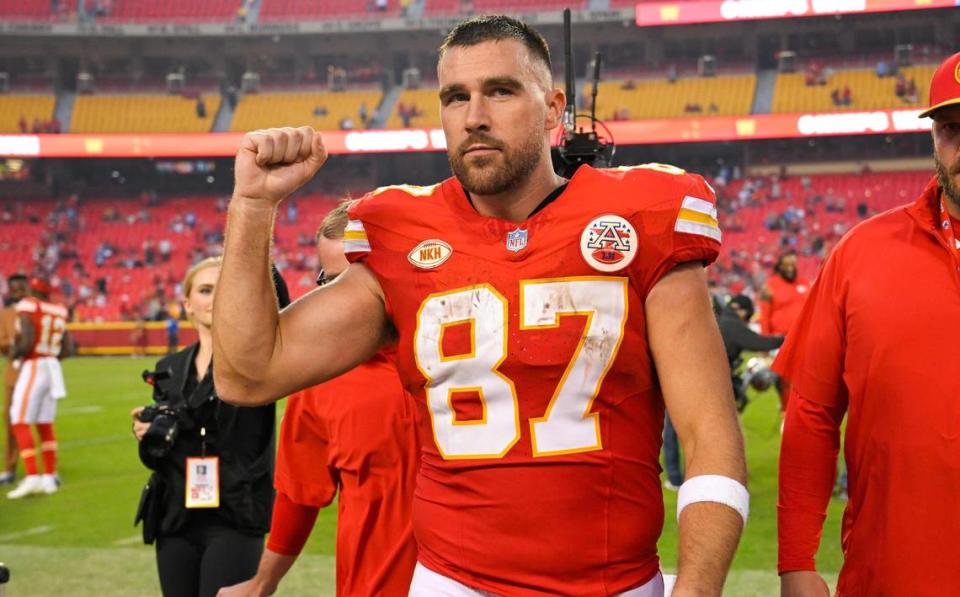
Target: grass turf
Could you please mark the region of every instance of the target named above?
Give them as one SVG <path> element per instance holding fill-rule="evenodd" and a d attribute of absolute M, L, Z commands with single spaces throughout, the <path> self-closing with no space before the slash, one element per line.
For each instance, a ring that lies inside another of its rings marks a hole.
<path fill-rule="evenodd" d="M 64 484 L 57 495 L 12 501 L 0 496 L 0 558 L 12 571 L 9 595 L 159 595 L 152 548 L 141 544 L 139 530 L 131 525 L 140 490 L 148 474 L 137 458 L 135 443 L 130 431 L 130 409 L 149 402 L 150 390 L 140 379 L 141 370 L 152 367 L 154 359 L 88 358 L 63 362 L 69 397 L 60 403 L 56 425 L 60 449 L 59 468 Z M 726 589 L 730 595 L 770 595 L 776 592 L 776 466 L 779 447 L 779 417 L 773 394 L 758 396 L 743 415 L 752 493 L 751 517 L 737 553 Z M 335 509 L 322 510 L 303 556 L 283 584 L 279 594 L 332 594 Z M 831 583 L 841 560 L 839 545 L 839 516 L 843 503 L 832 502 L 818 559 L 819 567 L 829 573 Z M 665 492 L 667 517 L 660 547 L 665 570 L 675 569 L 676 553 L 675 493 Z"/>

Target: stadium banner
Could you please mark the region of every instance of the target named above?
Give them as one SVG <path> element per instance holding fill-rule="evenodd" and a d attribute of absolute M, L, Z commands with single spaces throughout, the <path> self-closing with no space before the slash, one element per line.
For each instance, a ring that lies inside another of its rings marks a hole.
<path fill-rule="evenodd" d="M 153 322 L 145 323 L 142 330 L 137 330 L 137 324 L 133 322 L 83 322 L 81 323 L 69 323 L 67 327 L 77 346 L 78 354 L 87 356 L 97 355 L 166 354 L 168 350 L 167 324 L 163 322 Z M 180 322 L 177 341 L 180 349 L 197 341 L 197 332 L 189 322 Z"/>
<path fill-rule="evenodd" d="M 642 27 L 768 19 L 774 19 L 915 10 L 954 7 L 960 6 L 960 0 L 706 0 L 696 0 L 684 2 L 650 2 L 636 5 L 636 25 Z"/>
<path fill-rule="evenodd" d="M 624 145 L 730 141 L 760 139 L 906 133 L 930 131 L 931 120 L 918 118 L 921 109 L 851 111 L 831 113 L 752 115 L 731 117 L 691 117 L 672 119 L 617 121 L 607 123 L 615 142 Z M 0 157 L 48 158 L 227 157 L 235 155 L 242 137 L 242 133 L 199 133 L 195 134 L 116 134 L 0 135 Z M 442 129 L 395 129 L 397 130 L 322 131 L 325 146 L 330 154 L 349 154 L 446 151 L 446 141 Z"/>
<path fill-rule="evenodd" d="M 208 36 L 346 34 L 417 30 L 430 30 L 447 31 L 465 18 L 459 14 L 418 17 L 386 17 L 376 15 L 319 20 L 300 19 L 282 20 L 260 20 L 254 23 L 225 22 L 215 23 L 60 23 L 41 21 L 21 21 L 9 19 L 0 22 L 0 34 L 40 36 L 176 37 L 187 36 Z M 632 23 L 635 9 L 629 7 L 596 10 L 586 9 L 572 11 L 573 23 L 602 23 L 613 22 Z M 513 11 L 531 25 L 558 25 L 562 23 L 562 11 L 558 10 Z"/>

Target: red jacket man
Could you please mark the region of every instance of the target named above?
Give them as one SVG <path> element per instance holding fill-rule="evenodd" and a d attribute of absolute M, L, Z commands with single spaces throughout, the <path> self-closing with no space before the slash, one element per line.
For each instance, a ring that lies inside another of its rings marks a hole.
<path fill-rule="evenodd" d="M 955 344 L 960 332 L 960 138 L 960 52 L 940 66 L 931 85 L 931 108 L 922 115 L 932 115 L 937 174 L 914 204 L 893 209 L 857 226 L 840 242 L 828 260 L 774 366 L 794 383 L 787 411 L 780 464 L 779 533 L 779 568 L 784 596 L 828 596 L 830 590 L 816 573 L 814 560 L 833 483 L 841 422 L 846 413 L 845 457 L 849 476 L 849 495 L 841 535 L 844 558 L 836 592 L 837 596 L 908 595 L 921 597 L 955 594 L 960 584 L 960 516 L 956 515 L 960 489 L 960 382 L 955 356 Z"/>

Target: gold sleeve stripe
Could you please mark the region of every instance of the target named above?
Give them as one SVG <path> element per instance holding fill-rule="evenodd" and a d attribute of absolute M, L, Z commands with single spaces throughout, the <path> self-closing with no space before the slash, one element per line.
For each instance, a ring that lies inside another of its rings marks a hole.
<path fill-rule="evenodd" d="M 678 215 L 678 221 L 685 221 L 697 223 L 719 228 L 719 224 L 716 218 L 709 215 L 688 209 L 682 208 Z"/>
<path fill-rule="evenodd" d="M 343 239 L 346 241 L 366 241 L 368 237 L 364 231 L 357 231 L 345 230 Z"/>

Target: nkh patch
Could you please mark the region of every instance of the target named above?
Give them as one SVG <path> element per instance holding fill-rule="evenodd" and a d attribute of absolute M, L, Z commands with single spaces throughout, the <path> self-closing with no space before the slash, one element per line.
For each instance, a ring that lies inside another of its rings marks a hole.
<path fill-rule="evenodd" d="M 506 247 L 509 252 L 518 252 L 522 250 L 527 246 L 528 238 L 528 231 L 525 229 L 519 229 L 508 232 L 506 240 Z"/>
<path fill-rule="evenodd" d="M 446 261 L 452 253 L 452 247 L 447 243 L 438 239 L 431 239 L 419 243 L 408 255 L 408 261 L 415 266 L 421 269 L 434 269 Z"/>
<path fill-rule="evenodd" d="M 581 236 L 580 247 L 582 255 L 587 264 L 600 272 L 614 272 L 625 268 L 633 261 L 638 251 L 638 240 L 634 227 L 623 217 L 611 214 L 598 217 L 591 221 L 584 230 Z"/>

